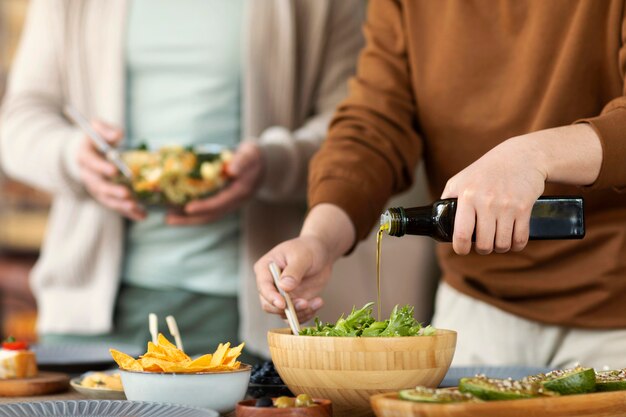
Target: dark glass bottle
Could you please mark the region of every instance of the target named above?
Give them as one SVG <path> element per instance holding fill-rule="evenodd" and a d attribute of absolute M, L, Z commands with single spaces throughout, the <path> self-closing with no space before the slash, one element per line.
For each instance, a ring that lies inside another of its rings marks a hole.
<path fill-rule="evenodd" d="M 388 235 L 401 237 L 406 234 L 429 236 L 439 241 L 446 242 L 452 241 L 457 203 L 457 199 L 446 199 L 437 201 L 430 206 L 407 208 L 390 208 L 381 215 L 380 222 L 381 227 Z M 540 197 L 533 206 L 530 221 L 529 240 L 568 239 L 581 239 L 585 236 L 584 205 L 582 197 Z"/>

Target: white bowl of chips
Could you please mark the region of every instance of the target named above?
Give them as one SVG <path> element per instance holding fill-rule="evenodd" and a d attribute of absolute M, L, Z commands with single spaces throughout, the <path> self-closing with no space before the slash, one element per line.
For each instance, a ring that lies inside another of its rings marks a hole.
<path fill-rule="evenodd" d="M 122 382 L 128 400 L 168 403 L 199 407 L 212 409 L 221 413 L 226 413 L 233 410 L 238 402 L 244 399 L 250 378 L 251 370 L 250 365 L 241 365 L 238 370 L 228 371 L 221 371 L 202 373 L 163 373 L 130 371 L 120 370 Z"/>
<path fill-rule="evenodd" d="M 121 380 L 127 399 L 133 401 L 144 401 L 177 404 L 212 409 L 222 414 L 234 410 L 237 403 L 244 399 L 251 374 L 251 366 L 238 362 L 237 359 L 243 348 L 243 344 L 230 349 L 230 343 L 220 344 L 214 353 L 203 355 L 195 359 L 189 357 L 160 334 L 158 338 L 158 345 L 149 341 L 147 352 L 138 359 L 133 358 L 121 352 L 111 349 L 112 356 L 120 367 Z"/>

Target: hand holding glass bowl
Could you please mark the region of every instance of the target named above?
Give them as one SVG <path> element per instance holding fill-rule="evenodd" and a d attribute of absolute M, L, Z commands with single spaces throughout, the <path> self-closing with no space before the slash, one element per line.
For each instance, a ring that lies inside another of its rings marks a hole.
<path fill-rule="evenodd" d="M 215 194 L 205 198 L 192 201 L 184 206 L 184 212 L 170 212 L 166 218 L 167 224 L 183 226 L 187 225 L 204 224 L 218 220 L 225 215 L 237 210 L 253 196 L 261 181 L 264 170 L 264 160 L 259 146 L 251 141 L 244 141 L 238 147 L 226 165 L 226 171 L 228 183 Z"/>

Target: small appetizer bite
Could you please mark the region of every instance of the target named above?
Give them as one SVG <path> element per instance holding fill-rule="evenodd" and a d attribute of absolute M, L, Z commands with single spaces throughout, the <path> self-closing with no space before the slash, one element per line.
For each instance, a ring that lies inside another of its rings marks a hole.
<path fill-rule="evenodd" d="M 17 378 L 26 378 L 36 376 L 38 372 L 35 353 L 27 348 L 29 348 L 27 343 L 23 341 L 16 341 L 13 337 L 9 337 L 6 341 L 3 342 L 0 351 L 0 379 Z"/>

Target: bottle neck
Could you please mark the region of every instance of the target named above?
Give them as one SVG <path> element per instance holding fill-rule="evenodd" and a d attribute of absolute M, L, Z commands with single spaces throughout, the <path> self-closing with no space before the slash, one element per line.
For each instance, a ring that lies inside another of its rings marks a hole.
<path fill-rule="evenodd" d="M 399 237 L 406 234 L 432 236 L 434 229 L 432 211 L 432 206 L 424 206 L 422 207 L 405 208 L 399 207 L 395 208 L 391 208 L 384 212 L 381 218 L 381 226 L 389 235 Z"/>

